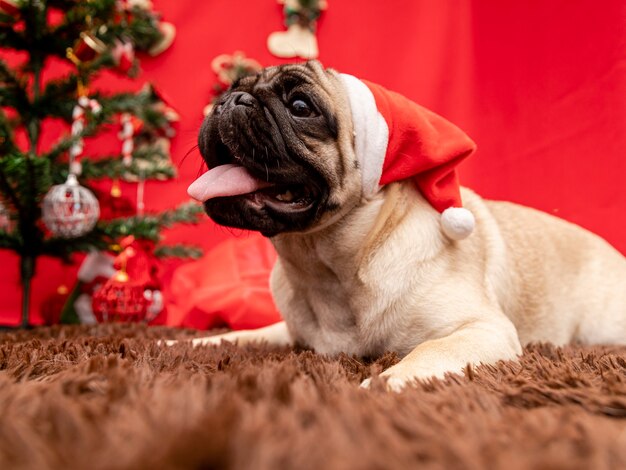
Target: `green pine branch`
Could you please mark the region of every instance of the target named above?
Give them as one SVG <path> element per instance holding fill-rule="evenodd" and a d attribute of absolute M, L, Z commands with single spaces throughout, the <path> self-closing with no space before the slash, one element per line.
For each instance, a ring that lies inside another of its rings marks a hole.
<path fill-rule="evenodd" d="M 15 235 L 16 234 L 9 233 L 3 230 L 0 230 L 0 249 L 9 249 L 15 251 L 19 251 L 21 246 L 21 242 L 19 236 Z"/>
<path fill-rule="evenodd" d="M 128 235 L 133 235 L 139 238 L 151 240 L 157 242 L 160 238 L 160 231 L 165 228 L 168 228 L 176 224 L 193 224 L 198 222 L 198 218 L 203 212 L 202 206 L 192 202 L 182 204 L 175 208 L 160 213 L 109 220 L 98 225 L 98 229 L 109 239 L 115 240 Z"/>
<path fill-rule="evenodd" d="M 119 179 L 136 182 L 140 179 L 149 180 L 164 180 L 174 178 L 177 173 L 168 156 L 155 146 L 147 149 L 139 149 L 134 152 L 132 162 L 128 167 L 124 164 L 120 155 L 100 157 L 96 160 L 87 158 L 81 158 L 81 179 L 100 179 L 104 178 Z M 53 167 L 52 179 L 56 185 L 62 183 L 67 179 L 69 171 L 66 165 L 57 165 Z"/>
<path fill-rule="evenodd" d="M 14 124 L 8 119 L 6 114 L 4 110 L 0 109 L 0 158 L 7 154 L 17 152 L 18 150 L 16 145 L 14 141 Z"/>
<path fill-rule="evenodd" d="M 158 28 L 158 17 L 155 12 L 142 9 L 136 6 L 131 10 L 130 19 L 120 21 L 115 0 L 68 1 L 56 0 L 42 0 L 35 2 L 21 2 L 19 18 L 24 18 L 27 24 L 23 31 L 14 29 L 15 18 L 10 15 L 0 14 L 0 43 L 6 48 L 28 51 L 36 50 L 44 57 L 50 56 L 65 57 L 68 45 L 73 46 L 79 39 L 81 32 L 88 31 L 110 46 L 115 39 L 123 36 L 132 41 L 136 50 L 147 51 L 162 39 L 162 34 Z M 50 6 L 64 11 L 63 21 L 54 27 L 41 27 L 47 10 Z M 37 29 L 32 27 L 36 25 L 41 26 Z M 92 27 L 88 29 L 90 22 Z"/>
<path fill-rule="evenodd" d="M 68 136 L 61 138 L 48 152 L 41 155 L 41 158 L 44 158 L 48 160 L 53 164 L 56 164 L 60 158 L 66 154 L 70 149 L 73 144 L 80 140 L 80 136 L 72 136 L 68 135 Z M 56 178 L 53 180 L 58 181 Z"/>
<path fill-rule="evenodd" d="M 130 12 L 120 13 L 116 0 L 18 0 L 19 14 L 10 15 L 0 12 L 0 42 L 3 48 L 26 52 L 28 59 L 20 66 L 12 67 L 0 59 L 0 198 L 14 225 L 9 232 L 0 230 L 0 248 L 13 250 L 20 255 L 21 282 L 24 294 L 22 309 L 22 325 L 28 325 L 30 287 L 36 259 L 43 254 L 70 260 L 73 253 L 96 249 L 107 250 L 128 235 L 160 242 L 163 229 L 179 223 L 196 223 L 203 207 L 193 204 L 186 204 L 162 213 L 100 221 L 92 231 L 77 238 L 67 239 L 50 235 L 41 221 L 41 201 L 52 185 L 64 182 L 68 173 L 67 152 L 79 139 L 94 136 L 106 129 L 119 129 L 119 113 L 130 113 L 143 121 L 142 129 L 134 136 L 135 150 L 130 167 L 124 166 L 120 155 L 110 155 L 94 160 L 83 154 L 81 184 L 89 187 L 89 180 L 106 177 L 130 180 L 140 177 L 162 179 L 176 176 L 163 137 L 171 135 L 171 125 L 165 104 L 152 87 L 146 87 L 137 93 L 107 94 L 88 88 L 101 71 L 115 68 L 112 51 L 119 40 L 130 41 L 136 51 L 148 51 L 162 40 L 158 13 L 134 6 Z M 83 135 L 63 137 L 45 152 L 39 152 L 41 129 L 48 118 L 60 118 L 70 125 L 80 83 L 84 86 L 90 97 L 99 101 L 103 111 L 95 114 L 87 110 Z M 95 37 L 104 44 L 104 50 L 91 61 L 75 64 L 73 71 L 58 79 L 44 82 L 41 73 L 50 57 L 66 58 L 68 49 L 74 49 L 82 33 Z M 198 256 L 199 250 L 180 245 L 158 246 L 157 253 L 168 256 Z M 55 26 L 48 24 L 49 8 L 60 9 L 65 14 Z M 17 145 L 15 135 L 18 130 L 28 137 L 28 150 Z M 139 59 L 125 74 L 132 77 L 139 69 Z"/>
<path fill-rule="evenodd" d="M 177 224 L 192 224 L 197 223 L 199 217 L 203 212 L 203 207 L 195 203 L 183 203 L 177 207 L 158 214 L 151 214 L 120 218 L 104 221 L 99 221 L 94 230 L 80 237 L 73 238 L 69 244 L 67 239 L 55 237 L 45 240 L 43 244 L 43 254 L 68 260 L 73 252 L 87 252 L 94 248 L 101 250 L 107 250 L 113 245 L 119 242 L 124 237 L 131 235 L 139 239 L 146 239 L 158 243 L 161 239 L 161 230 Z"/>
<path fill-rule="evenodd" d="M 17 110 L 29 110 L 30 106 L 30 103 L 26 89 L 26 85 L 24 81 L 19 79 L 18 77 L 5 61 L 0 60 L 0 106 L 4 107 L 13 108 Z M 1 34 L 0 36 L 0 44 L 2 43 Z"/>
<path fill-rule="evenodd" d="M 48 189 L 52 183 L 50 167 L 50 161 L 43 158 L 30 158 L 27 153 L 11 153 L 0 158 L 0 190 L 5 193 L 16 208 L 23 208 L 33 201 L 37 201 Z"/>
<path fill-rule="evenodd" d="M 160 100 L 154 96 L 149 88 L 136 93 L 121 93 L 105 95 L 100 92 L 91 93 L 90 98 L 96 99 L 102 107 L 101 111 L 97 114 L 88 113 L 87 125 L 82 136 L 94 136 L 103 124 L 113 124 L 115 117 L 122 113 L 129 113 L 140 119 L 143 123 L 144 128 L 142 132 L 152 134 L 162 133 L 170 124 L 160 105 Z M 75 74 L 71 74 L 63 78 L 48 82 L 37 102 L 32 104 L 27 100 L 22 103 L 15 103 L 14 107 L 18 112 L 35 107 L 37 115 L 49 117 L 58 117 L 69 123 L 72 123 L 72 113 L 77 100 L 76 95 L 76 88 L 79 77 Z M 0 89 L 0 104 L 2 97 L 2 93 Z"/>

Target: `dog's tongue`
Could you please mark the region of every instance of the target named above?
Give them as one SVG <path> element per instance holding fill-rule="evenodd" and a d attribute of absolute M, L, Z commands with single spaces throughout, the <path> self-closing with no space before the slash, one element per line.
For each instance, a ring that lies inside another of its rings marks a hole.
<path fill-rule="evenodd" d="M 192 183 L 188 189 L 188 195 L 199 202 L 204 202 L 213 198 L 220 197 L 235 196 L 250 193 L 255 191 L 272 185 L 273 184 L 256 179 L 242 166 L 233 164 L 225 164 L 209 170 Z"/>

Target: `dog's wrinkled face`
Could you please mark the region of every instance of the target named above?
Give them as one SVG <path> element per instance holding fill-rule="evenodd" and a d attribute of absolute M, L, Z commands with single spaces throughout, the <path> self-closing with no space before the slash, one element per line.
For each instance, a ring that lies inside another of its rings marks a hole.
<path fill-rule="evenodd" d="M 224 165 L 224 169 L 235 168 L 239 172 L 244 171 L 252 192 L 236 191 L 208 199 L 205 203 L 206 212 L 217 224 L 259 231 L 266 236 L 273 236 L 284 232 L 303 231 L 316 227 L 355 204 L 359 194 L 359 182 L 352 142 L 352 126 L 346 94 L 337 74 L 314 61 L 303 64 L 291 64 L 265 69 L 258 74 L 240 80 L 221 98 L 203 124 L 199 137 L 199 149 L 210 169 Z"/>

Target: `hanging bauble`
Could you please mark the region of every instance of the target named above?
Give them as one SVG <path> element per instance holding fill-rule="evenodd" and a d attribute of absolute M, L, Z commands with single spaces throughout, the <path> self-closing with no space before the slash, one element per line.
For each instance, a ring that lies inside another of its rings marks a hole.
<path fill-rule="evenodd" d="M 164 304 L 161 281 L 158 276 L 158 261 L 154 254 L 155 245 L 153 241 L 142 239 L 135 239 L 132 235 L 120 240 L 119 247 L 121 251 L 114 260 L 113 267 L 118 270 L 105 284 L 94 292 L 93 299 L 93 312 L 99 321 L 110 322 L 151 321 L 164 310 Z"/>
<path fill-rule="evenodd" d="M 148 305 L 148 301 L 144 294 L 145 287 L 144 283 L 130 278 L 128 274 L 124 271 L 120 270 L 114 275 L 99 289 L 94 293 L 92 307 L 96 318 L 101 322 L 136 322 L 141 321 L 145 318 Z"/>
<path fill-rule="evenodd" d="M 92 192 L 79 184 L 75 175 L 70 173 L 65 183 L 53 186 L 46 195 L 42 204 L 42 218 L 45 224 L 54 235 L 64 238 L 75 238 L 90 232 L 94 227 L 99 217 L 99 205 L 98 201 Z"/>

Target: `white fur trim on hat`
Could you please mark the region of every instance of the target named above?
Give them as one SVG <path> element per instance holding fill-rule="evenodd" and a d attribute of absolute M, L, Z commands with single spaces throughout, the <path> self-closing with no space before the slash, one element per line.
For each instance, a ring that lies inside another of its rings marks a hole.
<path fill-rule="evenodd" d="M 450 207 L 441 213 L 441 224 L 444 234 L 451 239 L 456 240 L 461 240 L 466 238 L 473 232 L 475 225 L 475 218 L 470 210 L 463 208 Z"/>
<path fill-rule="evenodd" d="M 363 195 L 370 196 L 376 193 L 380 188 L 379 184 L 388 143 L 389 131 L 386 121 L 377 109 L 376 103 L 373 95 L 369 88 L 360 80 L 353 76 L 346 74 L 340 74 L 341 78 L 347 90 L 352 114 L 353 125 L 355 136 L 355 151 L 357 156 L 362 177 Z"/>

